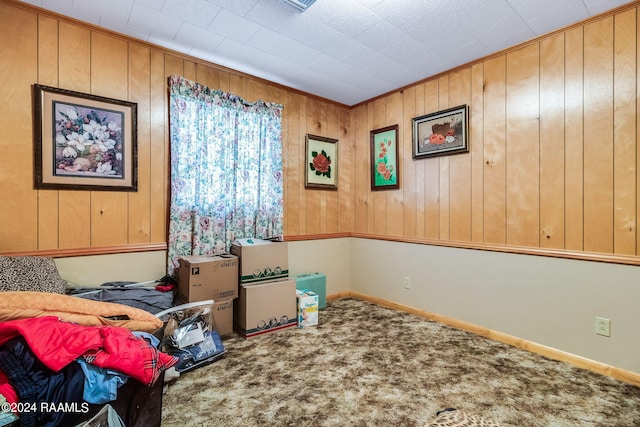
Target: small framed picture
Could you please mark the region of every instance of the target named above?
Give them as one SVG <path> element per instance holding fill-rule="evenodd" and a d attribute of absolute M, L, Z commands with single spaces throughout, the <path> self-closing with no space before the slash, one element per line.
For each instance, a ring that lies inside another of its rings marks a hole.
<path fill-rule="evenodd" d="M 35 189 L 137 191 L 137 103 L 135 103 L 35 84 L 34 89 L 34 157 Z"/>
<path fill-rule="evenodd" d="M 337 189 L 337 180 L 338 166 L 337 162 L 338 140 L 315 135 L 307 134 L 306 140 L 305 183 L 305 188 L 329 189 L 333 190 Z"/>
<path fill-rule="evenodd" d="M 413 159 L 428 157 L 469 152 L 468 133 L 468 105 L 462 105 L 457 107 L 452 108 L 421 116 L 413 119 Z"/>
<path fill-rule="evenodd" d="M 398 124 L 375 130 L 370 132 L 371 155 L 371 191 L 383 190 L 398 189 L 399 185 L 398 141 Z"/>

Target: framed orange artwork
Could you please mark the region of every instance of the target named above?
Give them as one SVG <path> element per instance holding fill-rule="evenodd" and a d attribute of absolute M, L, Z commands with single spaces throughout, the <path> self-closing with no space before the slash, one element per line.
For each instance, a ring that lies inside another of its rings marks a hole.
<path fill-rule="evenodd" d="M 415 159 L 427 157 L 461 153 L 465 153 L 469 151 L 468 131 L 468 123 L 469 109 L 467 105 L 462 105 L 456 107 L 421 116 L 413 119 L 413 158 Z"/>

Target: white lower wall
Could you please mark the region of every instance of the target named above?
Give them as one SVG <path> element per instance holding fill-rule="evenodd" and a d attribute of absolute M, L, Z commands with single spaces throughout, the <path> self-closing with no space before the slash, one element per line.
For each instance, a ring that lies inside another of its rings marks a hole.
<path fill-rule="evenodd" d="M 351 290 L 468 322 L 640 374 L 640 268 L 633 266 L 494 252 L 362 239 L 353 239 L 351 265 L 352 271 Z M 594 334 L 595 316 L 611 318 L 611 338 Z M 404 289 L 404 277 L 411 277 L 411 289 Z"/>
<path fill-rule="evenodd" d="M 351 280 L 351 265 L 352 253 L 351 244 L 353 239 L 349 238 L 341 238 L 337 239 L 328 239 L 308 241 L 301 241 L 289 242 L 288 246 L 289 260 L 289 271 L 291 277 L 304 273 L 320 272 L 326 274 L 327 285 L 326 294 L 330 295 L 349 291 Z"/>
<path fill-rule="evenodd" d="M 62 279 L 81 286 L 98 286 L 103 283 L 115 281 L 127 281 L 140 282 L 158 280 L 166 274 L 166 251 L 147 252 L 58 258 L 54 260 Z M 351 239 L 347 238 L 307 241 L 296 241 L 288 243 L 290 277 L 303 273 L 322 272 L 327 276 L 327 295 L 349 291 L 351 276 Z"/>
<path fill-rule="evenodd" d="M 640 374 L 640 267 L 535 256 L 353 238 L 318 240 L 289 242 L 289 270 L 292 277 L 300 273 L 321 272 L 327 275 L 327 295 L 353 291 L 389 300 L 404 305 L 461 320 Z M 60 258 L 55 260 L 63 279 L 84 286 L 95 286 L 108 281 L 149 281 L 164 277 L 166 270 L 166 251 Z M 611 319 L 611 337 L 596 336 L 594 329 L 596 315 Z M 411 289 L 404 289 L 405 276 L 411 279 Z"/>
<path fill-rule="evenodd" d="M 143 282 L 156 280 L 160 279 L 166 275 L 166 251 L 147 252 L 115 254 L 57 258 L 54 261 L 61 277 L 71 283 L 82 286 L 98 286 L 107 282 L 120 281 Z"/>

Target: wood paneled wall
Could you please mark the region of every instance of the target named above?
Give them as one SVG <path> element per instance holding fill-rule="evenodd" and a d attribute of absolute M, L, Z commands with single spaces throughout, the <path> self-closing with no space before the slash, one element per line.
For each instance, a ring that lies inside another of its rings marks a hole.
<path fill-rule="evenodd" d="M 524 44 L 364 104 L 355 107 L 356 165 L 366 165 L 369 161 L 369 130 L 399 123 L 401 178 L 401 190 L 384 192 L 369 192 L 369 171 L 365 167 L 356 169 L 355 234 L 424 242 L 495 249 L 501 247 L 516 251 L 536 248 L 540 253 L 609 254 L 609 260 L 638 263 L 639 158 L 637 124 L 638 94 L 638 13 L 636 7 L 625 8 Z M 470 153 L 412 160 L 412 118 L 461 104 L 470 104 Z"/>
<path fill-rule="evenodd" d="M 169 162 L 168 137 L 167 77 L 173 73 L 241 96 L 250 101 L 261 99 L 284 104 L 283 123 L 285 203 L 285 235 L 294 239 L 346 235 L 512 251 L 583 257 L 609 261 L 640 264 L 638 229 L 640 154 L 637 129 L 638 91 L 638 3 L 513 48 L 351 108 L 287 88 L 9 0 L 0 0 L 0 100 L 0 183 L 5 204 L 0 213 L 0 253 L 90 252 L 91 248 L 120 251 L 163 247 L 166 243 Z M 139 190 L 135 193 L 33 190 L 32 84 L 37 83 L 138 102 Z M 415 117 L 459 104 L 470 104 L 470 153 L 413 160 L 411 120 Z M 400 190 L 370 191 L 369 131 L 394 124 L 399 124 Z M 304 138 L 307 133 L 338 139 L 338 191 L 304 189 Z"/>
<path fill-rule="evenodd" d="M 266 100 L 284 104 L 283 123 L 285 194 L 285 233 L 295 235 L 330 233 L 349 233 L 353 225 L 350 170 L 353 149 L 352 114 L 348 107 L 314 97 L 240 73 L 140 42 L 10 0 L 0 0 L 0 52 L 2 59 L 0 74 L 0 182 L 4 207 L 0 211 L 0 253 L 83 254 L 97 252 L 160 249 L 166 245 L 169 171 L 167 76 L 178 74 L 208 86 L 237 94 L 249 101 Z M 138 102 L 138 192 L 34 190 L 33 182 L 32 87 L 34 83 Z M 306 132 L 339 139 L 340 190 L 331 192 L 304 189 L 304 153 Z"/>

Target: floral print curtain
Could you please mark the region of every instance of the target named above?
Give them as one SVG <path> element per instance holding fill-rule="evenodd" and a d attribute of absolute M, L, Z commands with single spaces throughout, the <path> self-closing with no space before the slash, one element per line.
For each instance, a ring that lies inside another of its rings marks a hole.
<path fill-rule="evenodd" d="M 168 248 L 168 273 L 173 274 L 180 256 L 221 254 L 229 251 L 233 239 L 249 237 L 268 238 L 283 234 L 283 200 L 281 127 L 282 105 L 263 102 L 248 103 L 238 96 L 209 88 L 178 76 L 170 76 L 170 167 L 171 191 Z"/>

